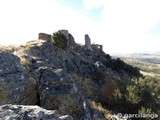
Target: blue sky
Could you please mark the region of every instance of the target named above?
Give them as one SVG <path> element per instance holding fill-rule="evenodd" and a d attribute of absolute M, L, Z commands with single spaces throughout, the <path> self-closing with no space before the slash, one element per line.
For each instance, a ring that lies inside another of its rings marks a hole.
<path fill-rule="evenodd" d="M 148 34 L 155 35 L 156 36 L 160 36 L 160 21 L 159 23 L 152 27 L 148 32 Z"/>
<path fill-rule="evenodd" d="M 82 0 L 55 0 L 56 2 L 64 6 L 67 6 L 72 9 L 81 13 L 81 14 L 85 13 L 92 19 L 97 22 L 99 22 L 101 18 L 101 14 L 103 10 L 103 5 L 96 7 L 90 8 L 86 8 L 84 4 L 84 1 Z"/>
<path fill-rule="evenodd" d="M 122 53 L 133 52 L 160 51 L 160 13 L 159 15 L 160 7 L 160 0 L 13 0 L 4 0 L 0 2 L 0 16 L 1 14 L 0 23 L 0 44 L 4 45 L 13 44 L 23 44 L 27 41 L 36 40 L 39 32 L 45 32 L 51 34 L 59 29 L 68 29 L 70 33 L 74 36 L 76 42 L 84 44 L 84 34 L 89 34 L 91 39 L 92 43 L 103 44 L 105 53 Z"/>
<path fill-rule="evenodd" d="M 85 9 L 84 8 L 83 0 L 55 0 L 56 2 L 62 5 L 67 6 L 71 8 L 80 12 L 81 12 Z"/>

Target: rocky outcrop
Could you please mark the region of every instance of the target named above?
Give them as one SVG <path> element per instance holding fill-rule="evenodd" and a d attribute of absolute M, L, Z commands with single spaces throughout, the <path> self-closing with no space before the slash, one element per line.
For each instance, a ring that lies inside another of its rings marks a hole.
<path fill-rule="evenodd" d="M 48 69 L 42 68 L 39 69 L 40 75 L 40 77 L 38 85 L 39 87 L 40 102 L 40 106 L 47 109 L 53 109 L 57 110 L 60 114 L 64 114 L 66 113 L 74 115 L 76 117 L 77 117 L 83 114 L 83 110 L 82 101 L 80 101 L 80 97 L 82 97 L 78 95 L 78 90 L 72 79 L 68 76 L 67 72 L 62 69 L 52 69 L 46 68 Z"/>
<path fill-rule="evenodd" d="M 96 51 L 88 49 L 84 46 L 80 46 L 74 42 L 73 36 L 70 36 L 70 42 L 71 46 L 64 50 L 56 46 L 51 44 L 50 41 L 42 40 L 33 41 L 29 42 L 25 45 L 16 48 L 16 51 L 10 52 L 0 51 L 0 105 L 4 105 L 0 107 L 0 117 L 8 119 L 7 114 L 11 119 L 15 117 L 17 120 L 22 118 L 28 120 L 28 119 L 40 119 L 45 120 L 52 119 L 59 120 L 63 119 L 68 120 L 72 120 L 72 116 L 76 120 L 105 120 L 104 115 L 101 111 L 93 109 L 89 102 L 94 101 L 98 101 L 98 103 L 103 102 L 103 95 L 101 92 L 101 88 L 103 88 L 108 78 L 112 79 L 112 78 L 116 79 L 120 77 L 119 73 L 111 68 L 112 66 L 110 63 L 116 62 L 116 60 L 112 61 L 111 57 L 107 55 L 101 50 Z M 37 105 L 44 108 L 44 109 L 38 107 L 28 106 L 19 106 L 5 105 L 6 104 L 14 104 L 33 105 Z M 49 112 L 43 109 L 52 110 L 56 110 L 57 113 L 62 116 L 65 115 L 70 115 L 67 117 L 60 117 L 53 112 Z M 42 116 L 39 118 L 37 116 Z M 115 68 L 117 66 L 113 66 Z"/>
<path fill-rule="evenodd" d="M 65 51 L 61 49 L 56 46 L 50 44 L 50 42 L 45 41 L 40 44 L 40 42 L 34 43 L 31 42 L 15 53 L 24 61 L 23 65 L 25 73 L 30 77 L 28 79 L 27 77 L 26 92 L 28 92 L 23 94 L 29 98 L 22 99 L 24 103 L 28 102 L 28 104 L 32 104 L 28 100 L 32 101 L 36 104 L 46 109 L 50 109 L 57 110 L 57 112 L 63 115 L 67 113 L 71 115 L 77 119 L 91 119 L 92 112 L 88 104 L 88 101 L 83 93 L 86 91 L 87 87 L 84 88 L 83 91 L 80 90 L 79 81 L 77 85 L 72 75 L 67 74 L 69 73 L 76 73 L 80 77 L 90 77 L 95 79 L 96 69 L 95 62 L 99 60 L 103 61 L 106 59 L 102 56 L 106 55 L 102 52 L 100 54 L 90 50 L 84 48 L 79 46 L 75 46 Z M 94 91 L 93 92 L 96 98 L 98 90 Z M 33 96 L 38 97 L 37 102 Z M 90 81 L 89 84 L 97 84 Z M 86 94 L 91 95 L 90 91 Z M 84 82 L 81 79 L 80 82 Z"/>
<path fill-rule="evenodd" d="M 6 105 L 0 106 L 0 119 L 3 120 L 73 120 L 73 118 L 72 117 L 67 115 L 61 116 L 58 115 L 55 111 L 51 110 L 47 110 L 37 106 L 29 106 L 17 105 L 13 105 L 10 104 Z"/>
<path fill-rule="evenodd" d="M 0 53 L 0 91 L 1 89 L 0 98 L 0 104 L 12 103 L 17 104 L 15 103 L 20 103 L 22 99 L 24 91 L 25 91 L 26 84 L 24 68 L 23 67 L 20 63 L 20 59 L 16 56 L 12 54 L 3 51 L 1 52 Z"/>
<path fill-rule="evenodd" d="M 26 69 L 20 62 L 20 58 L 10 53 L 3 51 L 1 51 L 0 54 L 0 91 L 1 89 L 0 98 L 0 105 L 9 103 L 16 104 L 33 104 L 37 103 L 37 98 L 36 81 L 31 77 L 33 76 L 28 76 L 25 70 Z M 30 99 L 31 98 L 33 99 Z"/>

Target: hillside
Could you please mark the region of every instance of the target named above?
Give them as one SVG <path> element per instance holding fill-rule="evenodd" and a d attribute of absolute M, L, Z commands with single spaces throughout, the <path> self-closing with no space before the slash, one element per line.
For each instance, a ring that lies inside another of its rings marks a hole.
<path fill-rule="evenodd" d="M 160 77 L 160 55 L 158 54 L 140 54 L 136 53 L 138 54 L 132 54 L 117 56 L 119 57 L 127 63 L 133 66 L 140 68 L 141 72 L 145 75 L 154 76 L 152 77 L 156 76 L 154 77 Z"/>
<path fill-rule="evenodd" d="M 0 107 L 0 118 L 4 119 L 8 118 L 15 119 L 26 119 L 27 120 L 32 118 L 46 120 L 52 119 L 59 120 L 102 120 L 109 119 L 114 113 L 123 112 L 123 113 L 128 111 L 132 113 L 140 109 L 141 107 L 140 97 L 142 98 L 146 96 L 139 96 L 133 97 L 130 93 L 136 95 L 134 86 L 137 86 L 135 81 L 142 77 L 138 68 L 130 65 L 118 58 L 114 59 L 109 55 L 103 52 L 101 45 L 90 44 L 89 35 L 87 37 L 85 46 L 77 44 L 71 34 L 58 31 L 51 36 L 52 39 L 45 34 L 40 35 L 41 39 L 29 42 L 24 45 L 19 46 L 1 47 L 0 52 L 0 105 L 4 105 Z M 31 105 L 29 106 L 19 106 L 17 105 Z M 128 89 L 130 85 L 132 89 Z M 127 107 L 123 107 L 125 103 Z M 46 111 L 48 110 L 52 110 L 52 112 Z M 11 116 L 11 111 L 14 113 Z M 35 107 L 35 105 L 39 106 L 41 107 Z M 132 106 L 134 110 L 130 109 Z M 125 98 L 134 97 L 129 99 Z M 43 40 L 42 38 L 48 38 Z M 144 104 L 147 101 L 143 101 Z M 143 107 L 148 107 L 147 105 Z"/>
<path fill-rule="evenodd" d="M 142 89 L 147 88 L 145 89 L 146 93 L 146 103 L 147 101 L 150 105 L 149 106 L 153 109 L 147 113 L 151 113 L 153 112 L 152 110 L 154 109 L 158 109 L 154 112 L 159 115 L 160 115 L 160 82 L 160 58 L 159 54 L 145 54 L 139 53 L 141 54 L 136 53 L 138 54 L 130 54 L 120 55 L 120 54 L 113 57 L 115 58 L 119 57 L 127 63 L 135 67 L 138 67 L 140 69 L 140 73 L 143 74 L 143 79 L 141 80 L 139 80 L 140 87 L 142 87 Z M 148 94 L 147 91 L 149 92 L 150 90 L 151 95 Z M 147 94 L 149 95 L 147 98 Z M 158 117 L 157 119 L 159 120 Z"/>

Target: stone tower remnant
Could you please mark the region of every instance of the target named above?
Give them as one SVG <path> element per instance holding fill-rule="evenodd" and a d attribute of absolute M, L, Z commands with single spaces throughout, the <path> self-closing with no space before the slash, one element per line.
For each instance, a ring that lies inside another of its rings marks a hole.
<path fill-rule="evenodd" d="M 85 46 L 89 49 L 91 49 L 91 42 L 90 38 L 88 34 L 86 34 L 85 37 Z"/>
<path fill-rule="evenodd" d="M 103 45 L 95 44 L 91 44 L 91 40 L 88 34 L 85 34 L 85 45 L 87 49 L 90 49 L 95 51 L 99 50 L 103 50 Z"/>

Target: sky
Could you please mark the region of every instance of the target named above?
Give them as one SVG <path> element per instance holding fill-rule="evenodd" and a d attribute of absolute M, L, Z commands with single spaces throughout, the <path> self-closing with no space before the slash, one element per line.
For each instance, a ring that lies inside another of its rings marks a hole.
<path fill-rule="evenodd" d="M 103 45 L 103 48 L 106 53 L 126 53 L 145 52 L 149 52 L 160 51 L 160 13 L 159 15 L 160 7 L 160 0 L 0 0 L 0 45 L 23 44 L 28 41 L 35 40 L 38 38 L 38 33 L 42 32 L 46 33 L 51 34 L 56 31 L 62 29 L 67 29 L 74 37 L 76 42 L 79 43 L 84 44 L 84 35 L 89 34 L 92 43 L 101 44 Z"/>

